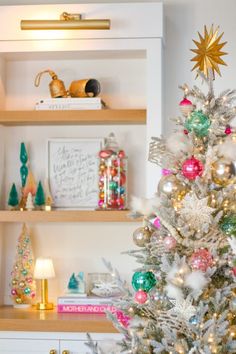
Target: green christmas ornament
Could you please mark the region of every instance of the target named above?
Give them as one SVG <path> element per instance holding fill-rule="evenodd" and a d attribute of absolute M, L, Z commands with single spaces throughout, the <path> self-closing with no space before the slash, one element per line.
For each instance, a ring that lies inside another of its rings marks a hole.
<path fill-rule="evenodd" d="M 43 189 L 41 182 L 42 181 L 39 181 L 35 197 L 35 205 L 37 206 L 41 206 L 45 204 L 45 197 Z"/>
<path fill-rule="evenodd" d="M 14 182 L 13 184 L 10 191 L 8 201 L 8 205 L 12 206 L 13 207 L 17 206 L 19 203 L 17 190 Z"/>
<path fill-rule="evenodd" d="M 156 284 L 157 281 L 156 280 L 155 276 L 152 272 L 148 271 L 150 272 L 135 272 L 132 278 L 132 285 L 135 291 L 142 290 L 146 291 L 147 292 L 153 288 Z"/>
<path fill-rule="evenodd" d="M 211 122 L 209 118 L 204 114 L 203 115 L 202 111 L 193 111 L 190 116 L 186 121 L 185 123 L 185 127 L 189 132 L 193 132 L 199 137 L 203 137 L 208 135 L 208 130 L 211 124 Z"/>
<path fill-rule="evenodd" d="M 22 165 L 20 169 L 21 180 L 22 186 L 23 187 L 25 186 L 27 177 L 28 175 L 28 166 L 27 168 L 26 164 L 28 160 L 28 155 L 26 150 L 25 145 L 24 143 L 21 143 L 20 152 L 20 160 L 22 164 Z"/>
<path fill-rule="evenodd" d="M 228 216 L 224 217 L 222 222 L 220 224 L 220 229 L 227 235 L 231 235 L 236 236 L 236 214 L 235 214 Z"/>
<path fill-rule="evenodd" d="M 20 160 L 22 164 L 26 164 L 28 160 L 28 156 L 25 145 L 22 141 L 20 149 Z"/>

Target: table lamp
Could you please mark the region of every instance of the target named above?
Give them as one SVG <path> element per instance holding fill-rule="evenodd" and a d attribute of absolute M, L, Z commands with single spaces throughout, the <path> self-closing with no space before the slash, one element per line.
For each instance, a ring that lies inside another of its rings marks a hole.
<path fill-rule="evenodd" d="M 38 310 L 49 310 L 53 309 L 53 303 L 49 303 L 48 300 L 48 279 L 55 277 L 55 274 L 52 260 L 48 258 L 37 258 L 36 261 L 34 272 L 34 278 L 36 279 L 40 279 L 41 283 L 41 301 L 36 305 Z"/>

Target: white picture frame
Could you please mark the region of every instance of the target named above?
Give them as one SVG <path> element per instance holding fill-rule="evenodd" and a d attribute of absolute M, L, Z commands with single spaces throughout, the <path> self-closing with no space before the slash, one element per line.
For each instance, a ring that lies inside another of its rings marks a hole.
<path fill-rule="evenodd" d="M 85 210 L 98 208 L 98 168 L 99 161 L 98 154 L 102 147 L 104 140 L 101 138 L 73 138 L 67 139 L 63 138 L 53 138 L 47 140 L 47 174 L 50 191 L 53 199 L 53 207 L 56 209 L 78 209 Z"/>

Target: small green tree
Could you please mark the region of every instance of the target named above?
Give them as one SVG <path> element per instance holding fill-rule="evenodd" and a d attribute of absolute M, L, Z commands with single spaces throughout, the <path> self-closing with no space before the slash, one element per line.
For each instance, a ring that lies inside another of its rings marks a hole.
<path fill-rule="evenodd" d="M 37 206 L 41 206 L 45 204 L 45 198 L 44 191 L 42 186 L 41 181 L 39 181 L 36 193 L 35 200 L 35 205 Z"/>
<path fill-rule="evenodd" d="M 78 287 L 79 283 L 77 279 L 76 278 L 75 273 L 73 273 L 70 278 L 69 281 L 68 286 L 68 290 L 72 292 L 74 292 L 78 290 Z"/>
<path fill-rule="evenodd" d="M 13 206 L 11 207 L 16 207 L 19 203 L 17 190 L 15 184 L 16 183 L 13 183 L 10 191 L 8 201 L 8 205 Z"/>

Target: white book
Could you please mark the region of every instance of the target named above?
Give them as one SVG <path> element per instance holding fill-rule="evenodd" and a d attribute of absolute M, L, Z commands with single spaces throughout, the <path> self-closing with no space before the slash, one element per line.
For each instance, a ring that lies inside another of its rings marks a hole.
<path fill-rule="evenodd" d="M 47 98 L 41 99 L 37 102 L 42 103 L 52 104 L 57 103 L 77 103 L 75 104 L 82 103 L 90 103 L 88 104 L 97 103 L 101 103 L 101 97 L 96 97 L 86 98 L 88 97 L 83 98 L 79 98 L 75 97 L 76 98 L 67 97 L 69 98 Z"/>
<path fill-rule="evenodd" d="M 108 304 L 112 302 L 112 298 L 110 297 L 105 298 L 99 297 L 84 297 L 68 296 L 64 296 L 62 297 L 58 297 L 57 300 L 57 304 L 66 305 L 66 304 L 70 305 L 75 304 L 79 305 L 80 304 L 97 304 L 95 305 L 104 304 Z"/>

